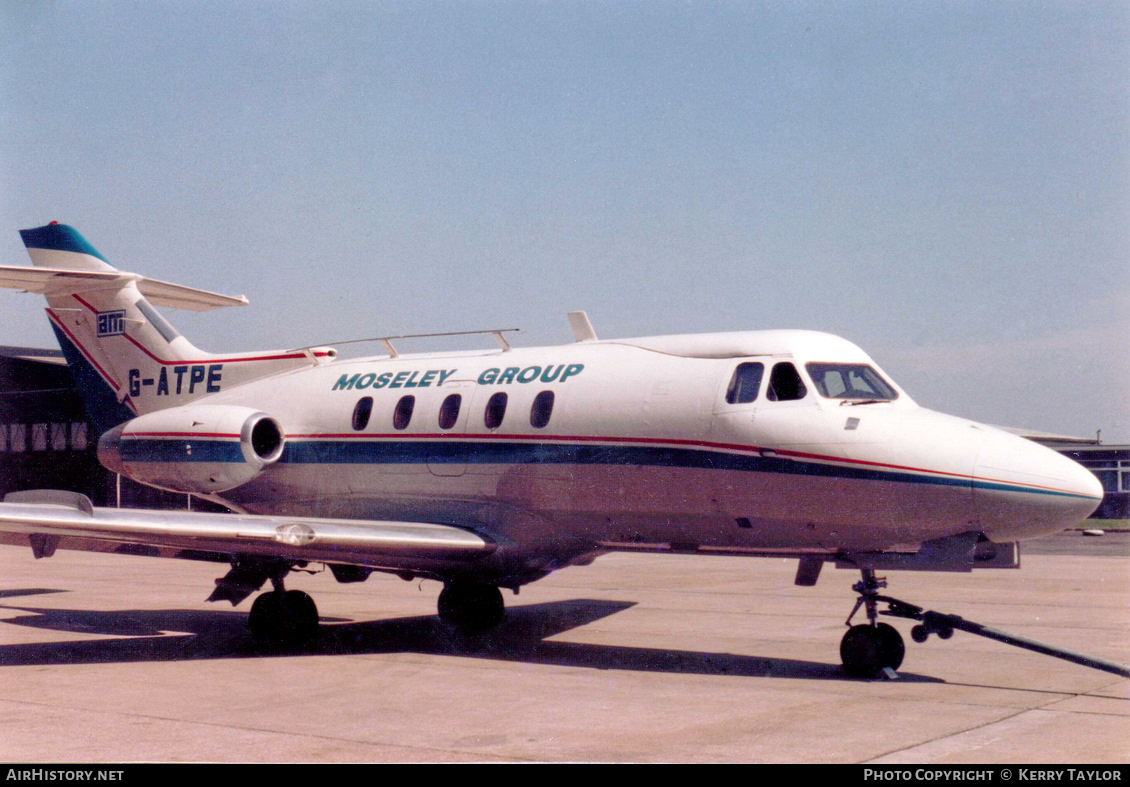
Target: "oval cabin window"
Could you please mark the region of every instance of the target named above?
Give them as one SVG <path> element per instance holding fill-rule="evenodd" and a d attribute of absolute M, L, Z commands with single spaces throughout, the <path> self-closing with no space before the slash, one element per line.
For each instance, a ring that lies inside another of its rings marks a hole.
<path fill-rule="evenodd" d="M 398 402 L 394 411 L 393 424 L 394 428 L 398 430 L 406 429 L 410 422 L 414 408 L 415 396 L 408 395 L 401 398 Z"/>
<path fill-rule="evenodd" d="M 487 403 L 484 416 L 485 427 L 492 430 L 499 428 L 504 418 L 508 399 L 507 394 L 502 391 L 491 396 Z"/>
<path fill-rule="evenodd" d="M 361 431 L 365 429 L 369 422 L 373 405 L 373 397 L 363 397 L 357 403 L 353 412 L 352 419 L 352 428 L 356 431 Z"/>
<path fill-rule="evenodd" d="M 461 400 L 461 394 L 452 394 L 444 399 L 440 409 L 438 422 L 441 429 L 450 429 L 456 424 L 460 410 Z"/>
<path fill-rule="evenodd" d="M 543 428 L 548 425 L 552 414 L 553 406 L 555 397 L 553 391 L 542 391 L 536 396 L 531 409 L 530 422 L 531 426 L 538 428 Z"/>

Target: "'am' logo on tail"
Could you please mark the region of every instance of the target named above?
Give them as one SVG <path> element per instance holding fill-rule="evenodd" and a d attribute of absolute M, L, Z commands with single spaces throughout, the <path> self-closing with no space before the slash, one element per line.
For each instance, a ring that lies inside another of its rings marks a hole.
<path fill-rule="evenodd" d="M 124 334 L 125 326 L 125 310 L 117 310 L 115 311 L 101 312 L 97 313 L 97 336 L 102 337 L 118 335 Z"/>

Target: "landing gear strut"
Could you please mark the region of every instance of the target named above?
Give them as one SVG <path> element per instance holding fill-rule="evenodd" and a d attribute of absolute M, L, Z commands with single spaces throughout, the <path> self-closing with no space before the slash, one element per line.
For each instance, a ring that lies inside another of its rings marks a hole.
<path fill-rule="evenodd" d="M 877 579 L 873 569 L 862 569 L 863 579 L 852 587 L 860 595 L 846 623 L 850 627 L 841 641 L 840 652 L 844 668 L 849 674 L 859 677 L 872 677 L 887 668 L 895 671 L 901 664 L 905 654 L 905 646 L 901 636 L 896 629 L 888 624 L 877 622 L 877 603 L 888 600 L 877 592 L 886 586 L 886 579 Z M 865 607 L 868 623 L 851 626 L 851 620 L 861 606 Z"/>
<path fill-rule="evenodd" d="M 292 570 L 304 570 L 306 563 L 302 561 L 288 561 L 280 559 L 237 556 L 232 559 L 232 568 L 226 575 L 216 581 L 216 588 L 207 600 L 212 601 L 226 600 L 235 606 L 259 589 L 269 580 L 274 590 L 259 595 L 253 604 L 248 617 L 248 624 L 254 638 L 260 643 L 275 646 L 291 646 L 312 639 L 317 633 L 319 617 L 315 603 L 306 593 L 299 591 L 286 591 L 283 579 Z"/>
<path fill-rule="evenodd" d="M 317 633 L 320 617 L 313 599 L 306 593 L 296 590 L 287 591 L 283 588 L 281 579 L 273 580 L 274 590 L 259 595 L 253 604 L 248 619 L 249 627 L 254 638 L 261 643 L 273 646 L 293 646 L 313 639 Z"/>
<path fill-rule="evenodd" d="M 873 569 L 862 569 L 863 580 L 852 587 L 860 595 L 846 624 L 850 627 L 841 642 L 841 655 L 845 670 L 854 676 L 871 677 L 888 668 L 897 669 L 902 662 L 905 650 L 902 638 L 892 626 L 877 623 L 878 602 L 889 606 L 882 614 L 921 622 L 912 628 L 911 635 L 914 642 L 923 643 L 933 634 L 944 640 L 951 638 L 955 630 L 959 630 L 1124 677 L 1130 677 L 1130 668 L 1125 665 L 990 628 L 958 616 L 936 612 L 880 594 L 879 590 L 886 587 L 886 580 L 876 578 Z M 851 619 L 861 606 L 865 606 L 869 624 L 851 626 Z"/>
<path fill-rule="evenodd" d="M 501 593 L 497 586 L 460 582 L 446 582 L 439 596 L 438 603 L 438 615 L 443 622 L 465 633 L 480 632 L 498 625 L 505 618 L 505 608 Z"/>

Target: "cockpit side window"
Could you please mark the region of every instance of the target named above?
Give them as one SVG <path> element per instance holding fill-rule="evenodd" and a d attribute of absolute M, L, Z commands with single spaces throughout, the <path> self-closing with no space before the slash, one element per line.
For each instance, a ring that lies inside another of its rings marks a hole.
<path fill-rule="evenodd" d="M 782 362 L 775 365 L 772 371 L 766 397 L 771 401 L 787 401 L 803 399 L 807 394 L 807 389 L 794 365 L 788 362 Z"/>
<path fill-rule="evenodd" d="M 890 401 L 898 398 L 898 393 L 869 365 L 861 364 L 829 363 L 808 363 L 805 367 L 820 394 L 827 398 L 850 400 L 863 400 Z"/>
<path fill-rule="evenodd" d="M 726 402 L 730 404 L 750 403 L 756 400 L 763 376 L 764 364 L 755 362 L 747 362 L 741 364 L 735 369 L 726 393 Z"/>

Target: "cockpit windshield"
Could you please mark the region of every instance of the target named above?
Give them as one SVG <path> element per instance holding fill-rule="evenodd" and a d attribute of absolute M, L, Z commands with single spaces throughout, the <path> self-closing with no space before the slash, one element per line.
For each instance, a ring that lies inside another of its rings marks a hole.
<path fill-rule="evenodd" d="M 864 364 L 830 363 L 807 363 L 806 368 L 820 394 L 827 398 L 858 401 L 889 401 L 898 398 L 898 393 L 871 367 Z"/>

